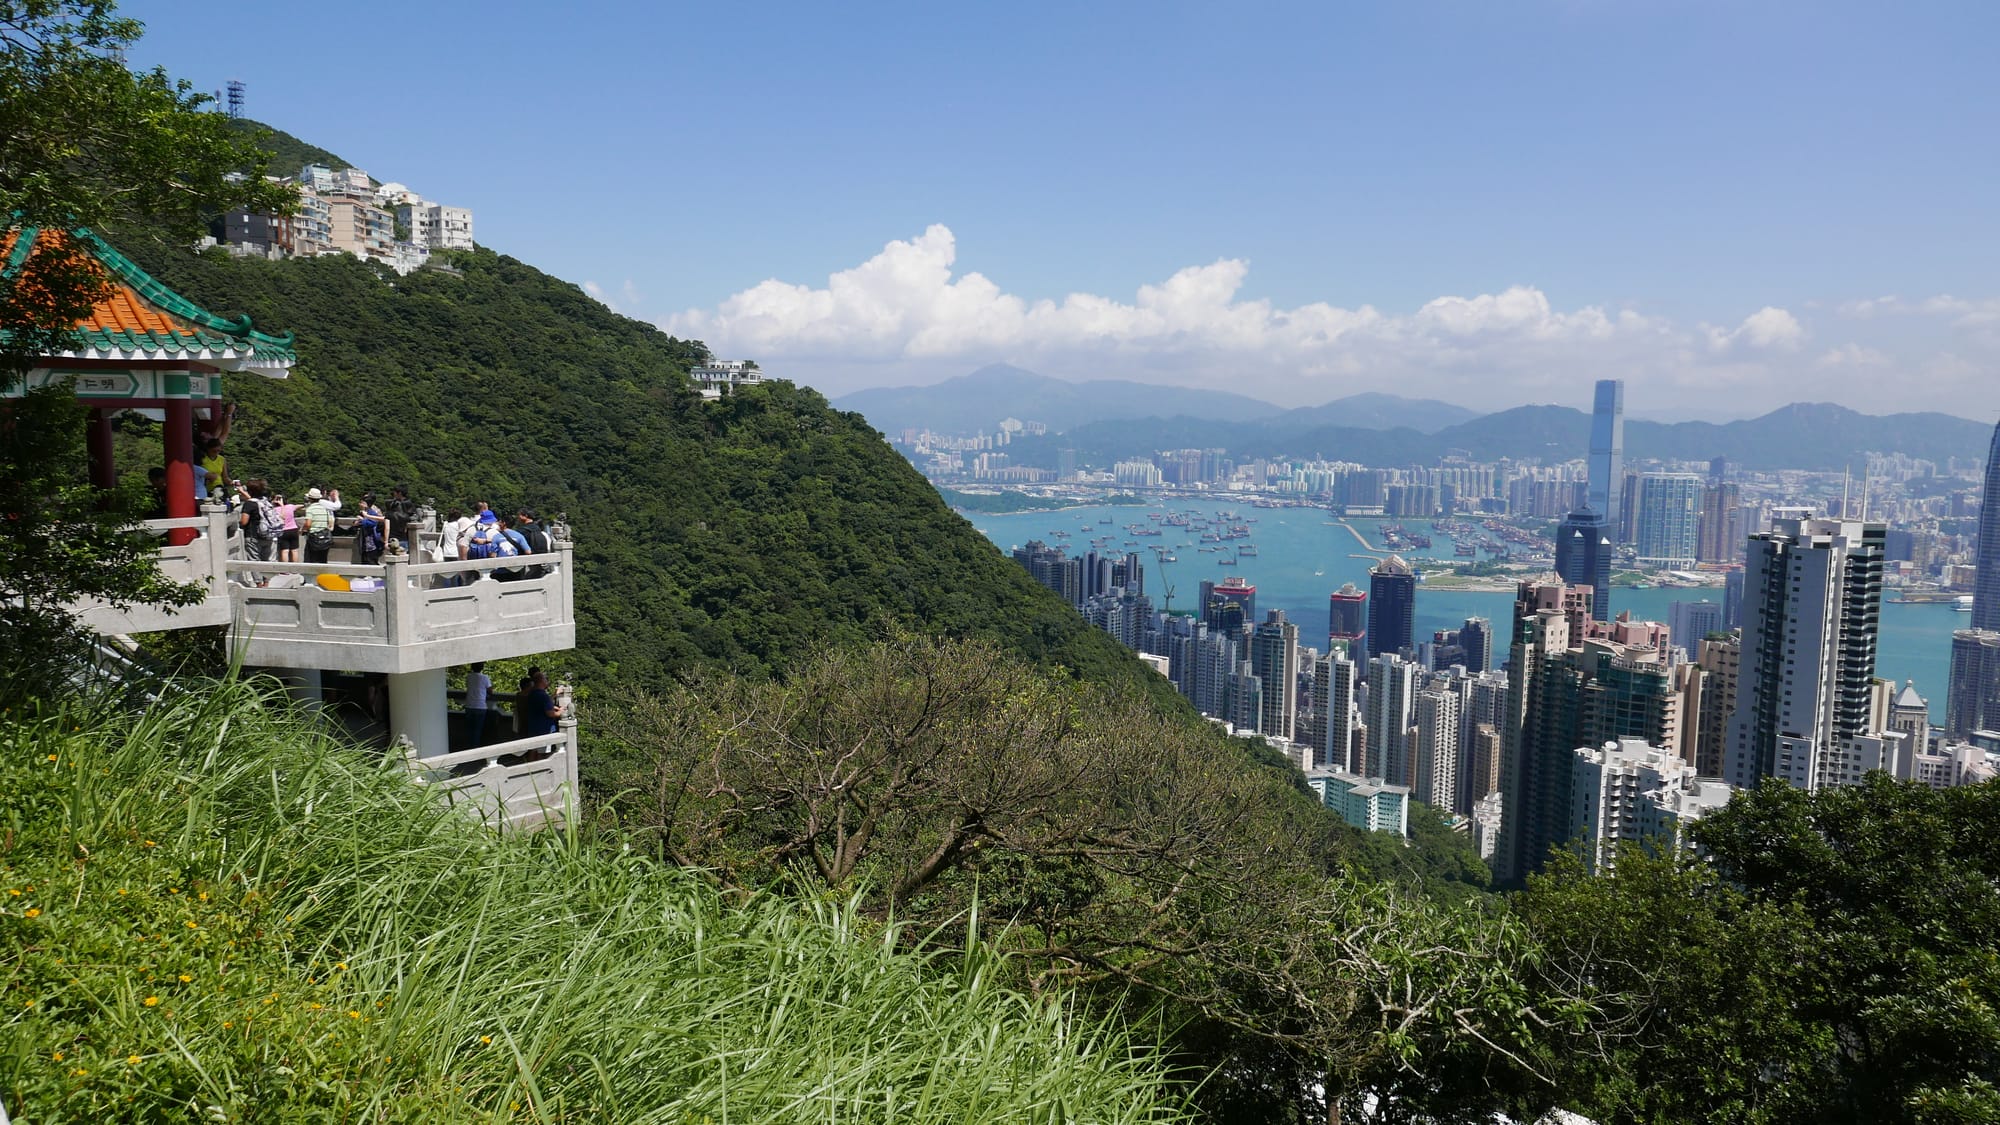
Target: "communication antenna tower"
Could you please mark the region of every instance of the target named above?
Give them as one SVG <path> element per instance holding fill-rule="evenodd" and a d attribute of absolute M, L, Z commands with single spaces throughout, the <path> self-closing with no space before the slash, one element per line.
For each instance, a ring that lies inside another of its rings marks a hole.
<path fill-rule="evenodd" d="M 226 82 L 226 114 L 231 119 L 241 119 L 245 101 L 245 84 L 242 80 L 231 79 Z"/>

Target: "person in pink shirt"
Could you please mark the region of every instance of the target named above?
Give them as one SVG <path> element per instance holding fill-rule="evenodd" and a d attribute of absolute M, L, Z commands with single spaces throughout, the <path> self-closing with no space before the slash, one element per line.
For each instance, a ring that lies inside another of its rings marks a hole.
<path fill-rule="evenodd" d="M 282 522 L 282 529 L 278 541 L 278 561 L 295 563 L 300 561 L 300 533 L 297 521 L 297 506 L 281 494 L 274 498 L 275 509 Z"/>

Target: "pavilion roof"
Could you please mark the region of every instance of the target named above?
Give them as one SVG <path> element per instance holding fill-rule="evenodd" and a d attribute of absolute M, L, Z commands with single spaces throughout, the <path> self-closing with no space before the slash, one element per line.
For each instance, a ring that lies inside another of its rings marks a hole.
<path fill-rule="evenodd" d="M 297 362 L 293 334 L 273 335 L 256 330 L 247 315 L 230 320 L 210 312 L 155 279 L 88 229 L 78 228 L 60 232 L 26 225 L 7 232 L 0 240 L 0 280 L 13 280 L 41 243 L 63 238 L 79 246 L 105 269 L 114 292 L 74 328 L 75 347 L 59 354 L 60 358 L 133 362 L 197 362 L 228 371 L 247 371 L 279 379 Z"/>

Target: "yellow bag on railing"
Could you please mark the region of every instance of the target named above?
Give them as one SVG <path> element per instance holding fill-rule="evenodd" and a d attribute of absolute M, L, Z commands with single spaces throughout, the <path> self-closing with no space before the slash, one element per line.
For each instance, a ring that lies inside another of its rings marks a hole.
<path fill-rule="evenodd" d="M 332 592 L 349 592 L 351 583 L 344 577 L 337 574 L 326 573 L 318 575 L 315 581 L 320 588 Z"/>

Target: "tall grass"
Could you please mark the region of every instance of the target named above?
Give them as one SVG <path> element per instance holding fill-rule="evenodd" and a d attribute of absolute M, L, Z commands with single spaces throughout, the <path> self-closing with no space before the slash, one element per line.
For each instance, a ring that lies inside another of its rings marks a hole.
<path fill-rule="evenodd" d="M 20 1122 L 178 1121 L 307 1122 L 1147 1122 L 1179 1119 L 1159 1066 L 1118 1033 L 1083 1019 L 1058 1000 L 1026 997 L 1003 986 L 984 954 L 910 954 L 896 934 L 865 923 L 844 903 L 721 899 L 699 877 L 557 833 L 501 839 L 439 807 L 397 772 L 332 742 L 254 686 L 233 682 L 172 696 L 143 713 L 76 703 L 37 718 L 0 717 L 0 1099 Z"/>

